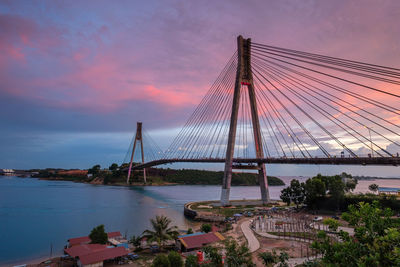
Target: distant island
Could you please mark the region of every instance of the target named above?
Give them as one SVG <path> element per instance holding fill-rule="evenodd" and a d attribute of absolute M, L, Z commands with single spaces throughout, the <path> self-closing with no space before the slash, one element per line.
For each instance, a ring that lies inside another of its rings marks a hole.
<path fill-rule="evenodd" d="M 148 168 L 146 171 L 147 184 L 144 183 L 143 175 L 143 171 L 134 171 L 131 176 L 130 185 L 172 185 L 176 184 L 195 185 L 219 185 L 222 183 L 223 171 L 196 170 L 192 169 Z M 53 169 L 31 170 L 31 177 L 48 180 L 62 180 L 94 184 L 115 185 L 126 185 L 127 173 L 125 163 L 121 166 L 114 164 L 107 169 L 101 169 L 100 165 L 96 165 L 87 170 L 82 170 L 74 169 L 70 170 L 60 169 Z M 232 176 L 232 185 L 237 186 L 253 186 L 258 185 L 257 173 L 241 172 L 234 172 Z M 268 176 L 268 185 L 273 186 L 281 186 L 286 184 L 282 180 L 274 176 Z"/>

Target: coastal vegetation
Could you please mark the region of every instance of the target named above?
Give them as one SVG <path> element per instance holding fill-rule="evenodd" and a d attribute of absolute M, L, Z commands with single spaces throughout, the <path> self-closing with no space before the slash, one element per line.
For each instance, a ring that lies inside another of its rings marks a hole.
<path fill-rule="evenodd" d="M 115 185 L 126 185 L 128 163 L 120 165 L 114 163 L 105 169 L 101 169 L 101 166 L 97 164 L 87 170 L 68 170 L 48 169 L 40 170 L 33 177 L 52 180 L 64 180 L 89 183 Z M 148 185 L 181 184 L 194 185 L 218 185 L 222 183 L 223 171 L 213 171 L 186 169 L 178 169 L 148 168 L 146 171 Z M 257 173 L 245 173 L 239 172 L 232 175 L 232 185 L 258 185 Z M 144 185 L 143 171 L 133 171 L 131 175 L 130 185 Z M 268 176 L 268 185 L 274 186 L 277 185 L 285 185 L 282 180 L 273 176 Z"/>
<path fill-rule="evenodd" d="M 389 208 L 396 211 L 400 211 L 400 200 L 398 200 L 396 196 L 392 195 L 360 194 L 351 194 L 357 184 L 357 180 L 350 175 L 343 172 L 341 175 L 329 176 L 324 176 L 320 174 L 301 183 L 297 179 L 292 180 L 289 186 L 281 191 L 280 197 L 287 205 L 294 204 L 298 206 L 302 204 L 306 205 L 308 209 L 314 210 L 337 211 L 346 211 L 349 205 L 357 204 L 361 202 L 371 203 L 376 200 L 382 207 Z M 375 190 L 375 185 L 373 189 Z"/>
<path fill-rule="evenodd" d="M 342 230 L 337 232 L 337 224 L 333 225 L 330 229 L 335 231 L 338 238 L 334 239 L 325 232 L 321 230 L 318 234 L 318 239 L 312 243 L 312 247 L 322 254 L 322 258 L 317 266 L 400 266 L 400 233 L 398 221 L 397 222 L 392 219 L 394 213 L 390 208 L 382 209 L 377 200 L 370 203 L 361 202 L 358 204 L 348 206 L 348 212 L 342 213 L 342 218 L 354 227 L 354 236 L 349 235 L 349 233 Z"/>

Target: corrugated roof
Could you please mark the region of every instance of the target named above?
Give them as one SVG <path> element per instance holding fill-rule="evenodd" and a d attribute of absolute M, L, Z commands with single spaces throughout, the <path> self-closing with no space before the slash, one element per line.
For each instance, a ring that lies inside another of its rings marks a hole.
<path fill-rule="evenodd" d="M 179 239 L 184 246 L 188 249 L 199 248 L 203 246 L 204 245 L 212 243 L 226 239 L 219 233 L 217 232 L 211 232 L 209 233 L 198 235 L 194 235 L 184 236 L 180 238 Z"/>
<path fill-rule="evenodd" d="M 90 243 L 91 241 L 91 239 L 87 236 L 82 237 L 72 238 L 68 240 L 70 246 L 72 246 L 84 243 Z"/>
<path fill-rule="evenodd" d="M 114 232 L 109 232 L 108 234 L 108 238 L 110 238 L 119 237 L 123 235 L 118 231 Z"/>
<path fill-rule="evenodd" d="M 91 264 L 114 258 L 128 255 L 129 251 L 127 250 L 123 247 L 116 247 L 114 248 L 108 248 L 102 251 L 95 252 L 90 254 L 83 255 L 79 257 L 80 260 L 83 265 Z"/>
<path fill-rule="evenodd" d="M 80 244 L 82 245 L 78 245 L 65 249 L 64 251 L 69 255 L 72 257 L 79 257 L 83 255 L 89 254 L 94 252 L 99 251 L 106 249 L 107 249 L 107 245 L 99 244 Z"/>
<path fill-rule="evenodd" d="M 183 235 L 178 236 L 178 238 L 186 237 L 199 235 L 206 234 L 203 232 L 197 232 L 195 233 Z"/>

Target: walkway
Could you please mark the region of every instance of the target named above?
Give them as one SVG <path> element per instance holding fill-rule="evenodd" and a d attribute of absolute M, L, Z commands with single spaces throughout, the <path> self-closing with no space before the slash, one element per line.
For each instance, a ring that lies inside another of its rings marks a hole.
<path fill-rule="evenodd" d="M 251 253 L 252 253 L 260 248 L 260 244 L 256 237 L 255 236 L 251 228 L 250 229 L 250 224 L 251 224 L 250 220 L 245 220 L 241 225 L 241 229 L 243 233 L 247 240 L 249 249 Z"/>

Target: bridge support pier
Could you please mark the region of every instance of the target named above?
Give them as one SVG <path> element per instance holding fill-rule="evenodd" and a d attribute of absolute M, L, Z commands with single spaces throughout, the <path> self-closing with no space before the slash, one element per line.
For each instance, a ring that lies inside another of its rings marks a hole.
<path fill-rule="evenodd" d="M 142 122 L 137 122 L 137 126 L 136 133 L 133 146 L 130 162 L 128 172 L 127 180 L 127 184 L 129 184 L 131 173 L 133 161 L 137 141 L 139 141 L 141 146 L 141 155 L 142 165 L 144 162 L 144 155 L 143 146 L 142 127 Z M 146 183 L 146 170 L 144 167 L 143 169 L 144 183 Z"/>
<path fill-rule="evenodd" d="M 226 156 L 221 196 L 221 206 L 227 206 L 230 204 L 229 200 L 232 176 L 232 168 L 236 135 L 241 88 L 242 86 L 246 85 L 248 90 L 251 112 L 255 146 L 257 158 L 264 158 L 262 143 L 262 139 L 258 115 L 256 98 L 254 90 L 254 86 L 251 65 L 251 39 L 245 39 L 241 36 L 237 37 L 238 47 L 238 63 L 235 83 L 235 87 L 232 105 L 231 117 Z M 268 187 L 265 164 L 260 162 L 258 165 L 258 179 L 261 191 L 261 199 L 264 204 L 270 201 Z"/>

